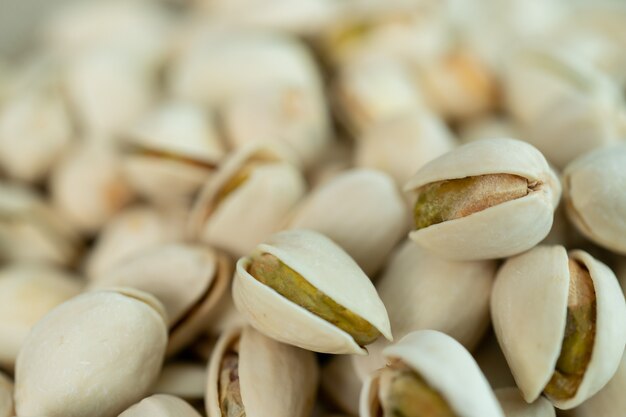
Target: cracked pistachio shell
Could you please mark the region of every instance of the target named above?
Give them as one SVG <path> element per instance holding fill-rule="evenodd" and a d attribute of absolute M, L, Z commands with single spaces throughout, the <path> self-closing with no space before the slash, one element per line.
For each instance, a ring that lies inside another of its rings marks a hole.
<path fill-rule="evenodd" d="M 441 120 L 438 116 L 428 111 L 416 110 L 393 117 L 373 124 L 364 131 L 362 136 L 356 143 L 355 165 L 359 167 L 377 169 L 381 170 L 391 175 L 398 184 L 402 185 L 408 181 L 415 172 L 428 162 L 453 149 L 456 144 L 453 134 Z"/>
<path fill-rule="evenodd" d="M 571 258 L 587 270 L 592 281 L 595 294 L 595 331 L 589 360 L 579 385 L 573 397 L 564 400 L 550 399 L 558 409 L 570 409 L 580 404 L 600 390 L 609 380 L 617 369 L 626 341 L 626 305 L 615 276 L 609 268 L 585 252 L 578 250 L 569 253 L 561 246 L 539 246 L 523 254 L 509 259 L 498 271 L 491 299 L 491 312 L 494 329 L 501 347 L 518 386 L 527 402 L 536 400 L 550 381 L 561 353 L 561 349 L 566 331 L 568 308 L 568 293 L 570 289 L 570 271 L 568 263 Z"/>
<path fill-rule="evenodd" d="M 477 176 L 506 174 L 528 180 L 528 189 L 526 195 L 506 201 L 455 219 L 443 221 L 411 232 L 409 237 L 422 246 L 445 258 L 459 260 L 494 259 L 513 255 L 529 249 L 538 243 L 549 233 L 553 220 L 553 213 L 558 203 L 561 193 L 560 183 L 543 156 L 537 149 L 527 143 L 512 139 L 485 139 L 463 145 L 424 165 L 403 189 L 417 200 L 421 187 L 438 182 Z"/>
<path fill-rule="evenodd" d="M 318 369 L 314 353 L 281 343 L 269 338 L 248 326 L 223 333 L 209 361 L 206 397 L 206 410 L 208 415 L 218 417 L 227 416 L 222 409 L 223 400 L 221 383 L 223 379 L 225 357 L 236 355 L 238 360 L 235 372 L 237 379 L 233 381 L 238 385 L 236 391 L 246 416 L 251 417 L 305 417 L 310 415 L 314 403 L 318 380 Z"/>
<path fill-rule="evenodd" d="M 185 212 L 177 209 L 169 210 L 158 209 L 151 206 L 142 205 L 130 207 L 121 211 L 105 224 L 99 232 L 93 248 L 87 258 L 85 268 L 87 277 L 91 280 L 113 267 L 118 263 L 130 257 L 156 246 L 181 240 L 184 234 Z"/>
<path fill-rule="evenodd" d="M 101 227 L 117 212 L 132 199 L 133 195 L 128 183 L 123 176 L 122 171 L 121 159 L 116 150 L 109 143 L 93 141 L 88 141 L 79 144 L 73 148 L 53 171 L 50 184 L 51 195 L 53 203 L 74 227 L 85 233 L 91 234 Z"/>
<path fill-rule="evenodd" d="M 206 391 L 205 387 L 206 383 L 207 375 L 206 363 L 201 363 L 175 361 L 173 362 L 165 363 L 157 381 L 152 389 L 152 392 L 177 396 L 189 400 L 203 400 Z"/>
<path fill-rule="evenodd" d="M 13 384 L 11 380 L 7 376 L 0 372 L 0 417 L 10 417 L 14 415 L 13 398 Z"/>
<path fill-rule="evenodd" d="M 10 264 L 0 270 L 0 367 L 12 371 L 19 351 L 32 327 L 47 313 L 56 306 L 77 295 L 82 291 L 83 284 L 78 278 L 63 270 L 44 264 L 25 264 Z"/>
<path fill-rule="evenodd" d="M 40 261 L 66 265 L 74 263 L 79 247 L 79 241 L 78 236 L 68 223 L 37 194 L 31 189 L 13 184 L 0 182 L 0 259 L 14 261 Z"/>
<path fill-rule="evenodd" d="M 339 174 L 314 190 L 295 208 L 295 212 L 289 223 L 288 228 L 314 230 L 327 236 L 344 249 L 370 278 L 378 271 L 395 245 L 407 231 L 407 208 L 402 195 L 393 180 L 383 172 L 366 169 L 352 169 Z"/>
<path fill-rule="evenodd" d="M 321 388 L 325 396 L 340 410 L 352 416 L 357 416 L 359 413 L 359 398 L 362 385 L 362 380 L 357 374 L 350 355 L 335 355 L 324 366 L 321 371 Z"/>
<path fill-rule="evenodd" d="M 386 268 L 376 282 L 377 291 L 387 310 L 394 336 L 397 340 L 414 331 L 428 329 L 440 331 L 452 337 L 470 351 L 474 349 L 484 334 L 489 324 L 489 300 L 496 271 L 496 263 L 492 261 L 451 261 L 439 258 L 407 239 L 389 258 Z M 368 347 L 369 356 L 352 356 L 356 371 L 363 379 L 373 371 L 385 366 L 383 351 L 391 343 L 380 339 Z"/>
<path fill-rule="evenodd" d="M 264 254 L 270 255 L 292 270 L 316 291 L 316 295 L 323 294 L 331 302 L 324 302 L 324 307 L 331 303 L 339 304 L 334 306 L 366 322 L 369 330 L 382 334 L 387 339 L 392 339 L 387 312 L 372 283 L 351 257 L 334 242 L 325 236 L 311 230 L 290 230 L 274 234 L 265 242 L 259 245 L 250 256 L 244 257 L 237 262 L 233 288 L 233 296 L 236 307 L 256 329 L 277 340 L 310 350 L 327 353 L 345 353 L 366 354 L 366 350 L 356 342 L 353 336 L 346 331 L 290 300 L 269 286 L 254 278 L 248 271 L 254 257 Z"/>
<path fill-rule="evenodd" d="M 626 354 L 623 355 L 618 369 L 611 380 L 595 395 L 573 410 L 573 417 L 622 417 L 626 406 L 626 397 L 624 393 L 626 390 Z"/>
<path fill-rule="evenodd" d="M 514 55 L 505 72 L 505 88 L 508 108 L 522 128 L 525 139 L 538 148 L 550 161 L 560 168 L 579 156 L 591 150 L 604 145 L 618 142 L 624 134 L 624 102 L 618 87 L 607 76 L 581 57 L 569 55 L 555 50 L 539 50 L 523 50 Z"/>
<path fill-rule="evenodd" d="M 527 403 L 522 397 L 520 391 L 516 388 L 502 388 L 496 390 L 495 394 L 503 410 L 506 417 L 556 417 L 555 410 L 551 403 L 546 399 L 542 397 L 537 398 L 533 403 Z"/>
<path fill-rule="evenodd" d="M 166 355 L 170 356 L 189 344 L 206 326 L 206 321 L 229 286 L 232 273 L 229 260 L 206 246 L 181 243 L 171 243 L 149 249 L 136 256 L 128 258 L 92 281 L 92 288 L 130 287 L 152 294 L 163 304 L 168 317 L 169 339 Z"/>
<path fill-rule="evenodd" d="M 220 112 L 223 129 L 231 147 L 238 149 L 252 143 L 267 143 L 277 140 L 292 150 L 302 165 L 309 167 L 320 161 L 324 151 L 331 142 L 330 121 L 324 98 L 319 92 L 306 88 L 281 83 L 274 85 L 263 85 L 252 91 L 246 91 L 229 99 Z"/>
<path fill-rule="evenodd" d="M 17 415 L 40 415 L 50 417 L 77 417 L 81 416 L 106 417 L 117 414 L 145 396 L 160 372 L 167 342 L 167 330 L 164 310 L 159 301 L 151 295 L 129 288 L 84 293 L 56 307 L 37 323 L 27 338 L 18 356 L 15 377 L 15 402 Z"/>
<path fill-rule="evenodd" d="M 595 150 L 577 159 L 568 165 L 563 173 L 563 182 L 565 206 L 568 217 L 580 232 L 595 243 L 618 253 L 626 254 L 626 225 L 622 219 L 626 216 L 626 196 L 621 185 L 626 179 L 626 145 L 620 145 Z"/>
<path fill-rule="evenodd" d="M 278 34 L 251 30 L 237 30 L 208 27 L 209 30 L 194 36 L 181 46 L 168 80 L 169 88 L 173 96 L 212 106 L 222 105 L 232 98 L 266 85 L 279 85 L 307 89 L 321 95 L 322 89 L 321 80 L 313 58 L 303 44 L 293 38 Z M 254 69 L 249 65 L 254 62 Z"/>
<path fill-rule="evenodd" d="M 187 202 L 213 172 L 225 152 L 209 114 L 204 109 L 194 104 L 174 101 L 165 103 L 141 120 L 128 134 L 130 138 L 127 142 L 130 148 L 124 157 L 124 171 L 132 186 L 140 194 L 157 203 Z"/>
<path fill-rule="evenodd" d="M 157 394 L 146 398 L 142 400 L 138 403 L 132 406 L 117 417 L 201 417 L 201 415 L 186 402 L 180 398 L 170 395 Z"/>
<path fill-rule="evenodd" d="M 430 388 L 438 393 L 454 413 L 455 417 L 505 417 L 490 386 L 471 355 L 457 342 L 445 334 L 432 330 L 423 330 L 410 333 L 397 343 L 386 348 L 384 352 L 385 357 L 392 363 L 398 361 L 405 365 L 420 376 Z M 370 375 L 364 383 L 360 399 L 360 417 L 374 417 L 380 415 L 379 383 L 383 369 Z"/>
<path fill-rule="evenodd" d="M 194 238 L 228 252 L 236 257 L 242 256 L 252 251 L 256 245 L 281 228 L 285 221 L 286 216 L 304 195 L 306 186 L 303 176 L 297 167 L 286 161 L 280 149 L 254 145 L 234 152 L 219 169 L 215 176 L 209 180 L 199 195 L 192 209 L 188 225 L 188 231 Z"/>

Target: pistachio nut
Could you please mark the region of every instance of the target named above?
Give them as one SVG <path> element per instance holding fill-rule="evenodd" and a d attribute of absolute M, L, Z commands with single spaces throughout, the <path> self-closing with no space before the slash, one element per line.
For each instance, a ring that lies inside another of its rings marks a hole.
<path fill-rule="evenodd" d="M 0 269 L 0 367 L 12 371 L 19 351 L 32 327 L 47 313 L 56 306 L 77 295 L 82 291 L 83 284 L 78 278 L 67 272 L 56 267 L 44 264 L 25 264 L 11 264 Z"/>
<path fill-rule="evenodd" d="M 453 149 L 456 144 L 454 136 L 438 116 L 426 110 L 417 110 L 407 112 L 371 125 L 363 133 L 356 144 L 355 162 L 356 166 L 382 170 L 392 176 L 398 184 L 405 184 L 416 171 L 428 162 Z"/>
<path fill-rule="evenodd" d="M 319 162 L 313 167 L 307 171 L 307 178 L 310 188 L 314 189 L 333 178 L 344 171 L 353 167 L 353 161 L 354 141 L 342 134 L 326 148 Z"/>
<path fill-rule="evenodd" d="M 409 234 L 410 238 L 422 246 L 445 258 L 459 260 L 491 259 L 510 256 L 530 249 L 547 235 L 553 222 L 553 213 L 560 198 L 561 188 L 558 180 L 541 153 L 529 144 L 513 139 L 485 139 L 463 145 L 423 166 L 403 189 L 415 198 L 414 215 L 416 229 Z"/>
<path fill-rule="evenodd" d="M 10 417 L 14 415 L 13 398 L 13 384 L 10 379 L 1 372 L 0 373 L 0 417 Z"/>
<path fill-rule="evenodd" d="M 525 139 L 535 146 L 547 157 L 550 162 L 561 168 L 577 157 L 595 148 L 612 143 L 617 143 L 623 134 L 624 101 L 618 87 L 603 73 L 594 67 L 582 57 L 566 53 L 560 48 L 524 49 L 512 56 L 505 72 L 505 88 L 507 108 L 513 115 L 523 130 Z"/>
<path fill-rule="evenodd" d="M 462 143 L 465 143 L 483 139 L 495 139 L 505 137 L 521 137 L 519 128 L 511 118 L 501 115 L 485 115 L 485 116 L 465 121 L 459 128 L 459 137 Z"/>
<path fill-rule="evenodd" d="M 498 272 L 491 300 L 492 321 L 497 338 L 518 386 L 527 402 L 534 402 L 542 392 L 558 409 L 570 409 L 577 406 L 600 390 L 610 379 L 617 369 L 626 341 L 626 304 L 614 274 L 609 268 L 585 252 L 578 250 L 567 253 L 563 246 L 539 246 L 523 254 L 509 259 Z"/>
<path fill-rule="evenodd" d="M 318 352 L 366 354 L 364 346 L 374 342 L 381 334 L 391 341 L 391 332 L 386 310 L 372 283 L 349 255 L 335 243 L 325 236 L 311 230 L 290 230 L 274 234 L 264 243 L 258 245 L 251 255 L 242 258 L 237 262 L 233 288 L 233 297 L 237 308 L 255 328 L 276 340 Z"/>
<path fill-rule="evenodd" d="M 408 334 L 396 344 L 386 348 L 384 354 L 388 361 L 388 366 L 370 375 L 364 383 L 360 398 L 360 416 L 365 417 L 383 416 L 388 417 L 402 416 L 457 417 L 505 417 L 491 388 L 470 354 L 457 341 L 442 333 L 431 330 L 423 330 Z"/>
<path fill-rule="evenodd" d="M 172 395 L 188 400 L 203 400 L 206 390 L 205 386 L 207 377 L 206 374 L 206 363 L 185 362 L 175 360 L 164 365 L 156 383 L 152 389 L 153 393 Z"/>
<path fill-rule="evenodd" d="M 186 212 L 178 209 L 165 210 L 146 205 L 130 206 L 119 212 L 100 229 L 95 242 L 85 261 L 85 272 L 89 279 L 103 275 L 105 271 L 113 267 L 118 263 L 143 251 L 162 244 L 175 242 L 181 240 L 184 234 Z"/>
<path fill-rule="evenodd" d="M 344 249 L 359 265 L 368 276 L 372 277 L 379 270 L 389 253 L 407 230 L 408 213 L 403 197 L 392 179 L 383 172 L 366 169 L 352 169 L 339 174 L 310 193 L 295 209 L 293 216 L 289 222 L 288 228 L 314 230 L 327 236 Z"/>
<path fill-rule="evenodd" d="M 626 146 L 621 145 L 598 149 L 578 158 L 567 166 L 563 173 L 563 182 L 565 206 L 568 217 L 580 232 L 595 243 L 615 252 L 626 254 L 626 226 L 613 219 L 621 219 L 626 213 L 626 200 L 621 185 L 626 179 L 626 173 L 624 169 L 626 162 Z"/>
<path fill-rule="evenodd" d="M 210 117 L 201 107 L 190 103 L 173 101 L 164 103 L 145 117 L 129 132 L 128 148 L 124 161 L 124 171 L 131 184 L 139 194 L 157 203 L 186 203 L 217 168 L 217 164 L 224 155 L 225 151 Z"/>
<path fill-rule="evenodd" d="M 0 182 L 0 259 L 7 261 L 39 261 L 67 265 L 74 263 L 80 248 L 79 238 L 75 231 L 68 222 L 33 190 L 14 184 Z"/>
<path fill-rule="evenodd" d="M 17 360 L 15 376 L 15 406 L 18 415 L 44 415 L 50 417 L 77 417 L 81 416 L 104 417 L 118 414 L 131 405 L 145 396 L 160 372 L 167 342 L 167 331 L 165 313 L 159 301 L 150 295 L 134 289 L 120 289 L 84 293 L 56 307 L 35 325 L 24 343 Z"/>
<path fill-rule="evenodd" d="M 120 156 L 110 143 L 90 140 L 78 144 L 63 158 L 53 172 L 50 181 L 50 190 L 53 203 L 72 225 L 81 231 L 89 234 L 93 233 L 109 220 L 112 216 L 131 200 L 133 195 L 128 183 L 123 176 Z"/>
<path fill-rule="evenodd" d="M 542 397 L 537 398 L 533 403 L 527 403 L 522 397 L 520 391 L 516 388 L 503 388 L 495 390 L 495 394 L 503 410 L 506 417 L 556 417 L 555 410 L 549 401 Z"/>
<path fill-rule="evenodd" d="M 221 336 L 209 362 L 206 397 L 206 410 L 208 415 L 218 417 L 258 416 L 263 417 L 304 417 L 310 415 L 315 397 L 318 379 L 318 370 L 314 354 L 308 351 L 280 343 L 263 335 L 252 328 L 248 326 L 226 332 Z"/>
<path fill-rule="evenodd" d="M 132 406 L 122 413 L 117 417 L 201 417 L 199 413 L 185 401 L 177 397 L 170 395 L 157 394 L 143 399 L 138 403 Z"/>
<path fill-rule="evenodd" d="M 287 214 L 304 195 L 306 185 L 301 172 L 293 165 L 284 159 L 280 149 L 263 145 L 253 145 L 234 152 L 224 163 L 213 178 L 208 182 L 196 200 L 189 218 L 189 234 L 199 240 L 228 252 L 236 257 L 245 255 L 271 234 L 280 229 Z"/>
<path fill-rule="evenodd" d="M 359 398 L 362 386 L 362 381 L 360 377 L 357 373 L 351 356 L 345 355 L 336 355 L 329 359 L 323 367 L 321 371 L 321 390 L 334 406 L 351 416 L 357 416 L 359 413 Z"/>
<path fill-rule="evenodd" d="M 193 341 L 206 327 L 205 323 L 218 302 L 229 287 L 232 274 L 229 260 L 208 247 L 192 244 L 175 243 L 158 246 L 147 250 L 136 256 L 128 258 L 92 281 L 92 288 L 130 287 L 152 294 L 163 304 L 168 317 L 169 339 L 166 355 L 170 356 Z"/>
<path fill-rule="evenodd" d="M 440 331 L 452 337 L 470 351 L 476 347 L 489 325 L 489 300 L 496 271 L 496 263 L 492 261 L 469 261 L 463 262 L 440 259 L 407 239 L 389 257 L 386 268 L 376 282 L 376 289 L 387 310 L 395 338 L 398 339 L 413 331 L 428 329 Z M 369 356 L 352 356 L 357 373 L 363 379 L 375 370 L 385 366 L 383 352 L 390 342 L 380 339 L 368 347 Z"/>

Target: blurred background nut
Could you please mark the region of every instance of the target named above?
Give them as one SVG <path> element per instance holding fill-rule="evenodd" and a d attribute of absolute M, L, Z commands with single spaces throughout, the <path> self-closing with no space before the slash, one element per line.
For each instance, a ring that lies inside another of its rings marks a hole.
<path fill-rule="evenodd" d="M 42 264 L 19 263 L 4 266 L 0 271 L 0 367 L 12 372 L 19 351 L 32 327 L 46 314 L 53 308 L 80 293 L 84 283 L 69 272 L 50 265 Z"/>
<path fill-rule="evenodd" d="M 354 416 L 359 415 L 359 398 L 362 386 L 362 382 L 361 378 L 357 373 L 352 359 L 353 355 L 336 355 L 329 359 L 324 365 L 321 370 L 321 375 L 320 388 L 323 395 L 333 406 L 349 415 Z"/>
<path fill-rule="evenodd" d="M 498 258 L 512 255 L 531 248 L 547 235 L 552 225 L 554 212 L 560 198 L 561 188 L 558 180 L 541 153 L 529 144 L 513 139 L 486 139 L 468 143 L 445 154 L 423 166 L 407 184 L 404 189 L 415 200 L 414 213 L 415 229 L 409 235 L 412 240 L 442 257 L 457 260 L 469 260 Z"/>
<path fill-rule="evenodd" d="M 200 417 L 200 414 L 193 409 L 190 405 L 183 400 L 174 396 L 158 394 L 146 398 L 129 408 L 117 417 Z"/>
<path fill-rule="evenodd" d="M 62 304 L 51 311 L 33 328 L 20 351 L 17 361 L 15 376 L 15 402 L 17 415 L 43 415 L 51 417 L 75 417 L 88 415 L 98 417 L 115 415 L 145 396 L 160 372 L 167 341 L 167 330 L 163 307 L 154 297 L 140 291 L 128 289 L 120 289 L 113 291 L 101 291 L 82 294 Z"/>
<path fill-rule="evenodd" d="M 9 378 L 0 371 L 0 417 L 11 417 L 14 415 L 13 400 L 13 384 Z"/>
<path fill-rule="evenodd" d="M 347 253 L 327 237 L 311 230 L 291 230 L 277 233 L 261 244 L 249 256 L 242 258 L 237 262 L 233 288 L 233 297 L 237 308 L 256 329 L 277 340 L 317 352 L 366 354 L 364 347 L 382 335 L 391 341 L 391 331 L 385 307 L 369 279 Z"/>
<path fill-rule="evenodd" d="M 563 246 L 539 246 L 521 255 L 508 259 L 498 272 L 491 300 L 491 312 L 496 335 L 519 388 L 527 402 L 534 402 L 543 393 L 558 409 L 572 409 L 599 391 L 610 379 L 616 371 L 626 343 L 626 304 L 614 274 L 609 268 L 579 249 L 568 254 Z"/>
<path fill-rule="evenodd" d="M 506 417 L 554 417 L 556 416 L 554 408 L 550 402 L 541 396 L 534 402 L 529 404 L 524 401 L 521 394 L 517 388 L 502 388 L 495 391 L 495 394 L 503 410 Z"/>
<path fill-rule="evenodd" d="M 157 381 L 151 391 L 158 394 L 164 394 L 173 395 L 194 403 L 202 402 L 206 391 L 207 370 L 206 361 L 202 363 L 177 361 L 175 360 L 164 365 L 161 373 Z"/>
<path fill-rule="evenodd" d="M 626 180 L 626 146 L 620 145 L 598 149 L 580 157 L 566 167 L 563 173 L 564 196 L 566 211 L 570 220 L 580 232 L 595 243 L 615 252 L 626 254 L 626 227 L 621 220 L 626 216 L 626 196 L 623 185 Z"/>

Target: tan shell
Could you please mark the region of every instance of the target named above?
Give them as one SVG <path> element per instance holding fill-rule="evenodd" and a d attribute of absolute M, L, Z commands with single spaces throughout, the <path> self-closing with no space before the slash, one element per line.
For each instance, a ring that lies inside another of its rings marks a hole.
<path fill-rule="evenodd" d="M 0 417 L 10 417 L 14 415 L 13 398 L 13 384 L 10 379 L 1 372 L 0 373 Z"/>
<path fill-rule="evenodd" d="M 13 264 L 0 269 L 0 367 L 12 371 L 19 351 L 32 327 L 46 314 L 56 306 L 77 295 L 82 291 L 83 284 L 78 278 L 67 272 L 52 266 L 41 264 Z"/>
<path fill-rule="evenodd" d="M 352 356 L 346 355 L 336 355 L 329 359 L 322 369 L 321 376 L 321 388 L 325 396 L 329 398 L 331 402 L 341 410 L 352 416 L 357 416 L 359 413 L 359 397 L 362 386 L 362 380 L 357 374 L 352 360 Z"/>
<path fill-rule="evenodd" d="M 158 246 L 143 252 L 120 263 L 92 281 L 92 288 L 129 287 L 150 293 L 162 302 L 167 314 L 170 333 L 167 351 L 168 356 L 173 354 L 191 342 L 206 326 L 205 322 L 222 296 L 229 287 L 231 275 L 230 261 L 207 246 L 178 243 Z"/>
<path fill-rule="evenodd" d="M 0 182 L 0 258 L 12 261 L 41 261 L 67 265 L 74 262 L 79 248 L 78 236 L 68 223 L 37 194 L 32 190 L 12 184 Z"/>
<path fill-rule="evenodd" d="M 530 249 L 547 235 L 553 222 L 553 213 L 560 199 L 561 188 L 558 180 L 540 152 L 530 145 L 514 139 L 487 139 L 466 144 L 426 164 L 405 186 L 405 191 L 413 195 L 422 186 L 437 181 L 489 174 L 503 173 L 516 175 L 526 178 L 531 182 L 538 182 L 538 189 L 523 197 L 500 204 L 458 219 L 442 222 L 410 233 L 410 238 L 422 246 L 446 258 L 458 260 L 491 259 L 509 256 Z"/>
<path fill-rule="evenodd" d="M 626 411 L 626 398 L 624 394 L 626 387 L 626 355 L 623 355 L 618 369 L 611 380 L 595 395 L 573 410 L 573 417 L 622 417 L 624 409 Z"/>
<path fill-rule="evenodd" d="M 154 297 L 140 291 L 128 289 L 110 290 L 82 294 L 62 304 L 51 311 L 33 328 L 18 356 L 15 377 L 15 402 L 17 415 L 39 415 L 77 417 L 82 416 L 103 417 L 115 415 L 143 397 L 156 379 L 161 368 L 167 341 L 167 331 L 162 306 Z"/>
<path fill-rule="evenodd" d="M 410 333 L 397 343 L 385 349 L 384 354 L 386 358 L 399 360 L 419 374 L 429 386 L 441 394 L 458 417 L 505 417 L 491 388 L 472 357 L 460 344 L 450 337 L 442 333 L 431 330 L 423 330 Z M 378 388 L 379 372 L 374 372 L 364 383 L 360 399 L 360 417 L 373 417 L 378 415 L 377 411 L 379 407 Z"/>
<path fill-rule="evenodd" d="M 194 204 L 189 220 L 189 234 L 201 241 L 226 251 L 237 257 L 251 252 L 257 244 L 281 228 L 287 214 L 304 195 L 306 186 L 301 173 L 295 166 L 287 162 L 272 148 L 255 145 L 236 151 L 227 159 L 213 178 L 207 183 Z M 254 163 L 259 160 L 259 165 L 255 166 L 246 180 L 229 194 L 215 207 L 215 201 L 223 187 L 249 163 Z"/>
<path fill-rule="evenodd" d="M 502 388 L 495 391 L 495 394 L 503 410 L 506 417 L 554 417 L 556 416 L 554 408 L 548 400 L 542 397 L 537 398 L 537 400 L 530 404 L 524 401 L 520 392 L 517 388 Z"/>
<path fill-rule="evenodd" d="M 408 216 L 407 210 L 403 197 L 392 179 L 382 172 L 365 169 L 354 169 L 341 173 L 310 193 L 295 209 L 295 213 L 289 223 L 288 228 L 314 230 L 327 236 L 344 249 L 359 265 L 370 278 L 379 270 L 391 250 L 406 232 L 408 228 L 407 220 Z"/>
<path fill-rule="evenodd" d="M 206 363 L 196 363 L 190 362 L 174 361 L 164 365 L 157 381 L 152 389 L 154 393 L 174 395 L 189 400 L 203 399 L 206 391 Z"/>
<path fill-rule="evenodd" d="M 390 325 L 386 310 L 373 285 L 354 260 L 335 243 L 319 233 L 307 230 L 290 230 L 274 234 L 264 243 L 257 246 L 255 253 L 269 253 L 294 270 L 312 285 L 339 304 L 370 323 L 387 339 L 392 340 Z M 274 339 L 310 350 L 328 353 L 347 353 L 366 354 L 365 350 L 357 344 L 349 334 L 305 309 L 285 298 L 272 289 L 253 278 L 246 270 L 251 258 L 245 256 L 237 262 L 233 288 L 233 297 L 237 308 L 255 328 Z"/>
<path fill-rule="evenodd" d="M 536 400 L 550 380 L 560 353 L 565 330 L 569 281 L 568 254 L 562 246 L 539 246 L 530 251 L 510 259 L 499 269 L 492 295 L 491 310 L 494 329 L 517 384 L 527 402 Z M 583 251 L 569 252 L 570 257 L 583 264 L 589 271 L 594 287 L 596 298 L 596 330 L 592 355 L 581 383 L 574 397 L 564 401 L 552 401 L 557 408 L 568 409 L 575 407 L 600 390 L 608 381 L 616 370 L 626 342 L 626 303 L 613 273 L 610 269 Z"/>
<path fill-rule="evenodd" d="M 104 224 L 119 210 L 131 200 L 132 193 L 128 184 L 122 175 L 120 158 L 116 151 L 107 143 L 92 140 L 78 144 L 60 163 L 53 172 L 50 182 L 50 187 L 53 203 L 68 220 L 73 225 L 84 233 L 93 233 Z"/>
<path fill-rule="evenodd" d="M 186 219 L 185 212 L 181 210 L 160 210 L 150 206 L 142 206 L 128 207 L 117 214 L 99 231 L 96 242 L 86 260 L 85 270 L 87 277 L 91 279 L 100 275 L 120 262 L 145 250 L 166 243 L 170 243 L 181 240 L 184 234 L 184 223 Z"/>
<path fill-rule="evenodd" d="M 201 417 L 199 413 L 193 409 L 190 405 L 183 400 L 174 396 L 158 394 L 148 397 L 124 411 L 117 417 Z"/>
<path fill-rule="evenodd" d="M 553 163 L 558 167 L 563 167 L 575 158 L 595 148 L 612 143 L 617 143 L 623 134 L 623 107 L 624 103 L 618 88 L 606 75 L 594 67 L 584 57 L 564 53 L 559 45 L 559 50 L 546 48 L 533 50 L 523 50 L 515 54 L 507 66 L 505 77 L 505 88 L 508 108 L 524 130 L 524 137 L 535 146 Z"/>
<path fill-rule="evenodd" d="M 223 129 L 231 147 L 240 148 L 252 143 L 265 143 L 277 141 L 291 148 L 303 166 L 311 166 L 321 159 L 322 153 L 331 141 L 330 120 L 324 97 L 311 89 L 281 84 L 274 85 L 263 85 L 252 91 L 246 91 L 228 100 L 221 112 Z"/>
<path fill-rule="evenodd" d="M 379 169 L 391 175 L 398 184 L 402 185 L 411 178 L 413 174 L 428 162 L 453 149 L 456 143 L 453 135 L 443 122 L 434 114 L 427 111 L 416 110 L 373 124 L 363 132 L 356 145 L 355 164 L 360 167 Z"/>
<path fill-rule="evenodd" d="M 626 178 L 624 167 L 626 163 L 626 146 L 620 145 L 596 150 L 576 160 L 567 166 L 563 174 L 563 181 L 565 205 L 569 218 L 580 232 L 596 243 L 611 250 L 621 253 L 626 255 L 626 227 L 622 222 L 613 220 L 623 218 L 626 214 L 626 198 L 621 185 Z"/>
<path fill-rule="evenodd" d="M 225 152 L 209 114 L 200 107 L 190 103 L 173 101 L 165 103 L 141 120 L 129 133 L 131 149 L 124 160 L 124 171 L 133 187 L 142 195 L 158 203 L 186 202 L 202 185 L 216 168 L 220 159 L 224 156 Z M 170 156 L 149 154 L 153 152 Z"/>
<path fill-rule="evenodd" d="M 409 333 L 417 330 L 432 329 L 448 334 L 470 350 L 474 349 L 484 334 L 489 324 L 489 300 L 496 271 L 496 263 L 492 261 L 476 261 L 460 262 L 440 259 L 408 240 L 395 250 L 388 261 L 387 267 L 376 282 L 376 288 L 387 309 L 394 337 L 398 340 Z M 368 347 L 369 355 L 362 357 L 353 356 L 356 371 L 363 379 L 373 371 L 386 366 L 383 351 L 390 343 L 380 339 Z"/>
<path fill-rule="evenodd" d="M 313 353 L 291 346 L 280 343 L 267 337 L 248 326 L 227 332 L 222 335 L 209 362 L 206 398 L 206 410 L 209 416 L 221 416 L 218 392 L 218 384 L 220 368 L 223 356 L 233 344 L 238 342 L 239 365 L 238 370 L 241 396 L 247 417 L 305 417 L 310 414 L 314 401 L 318 379 L 318 369 Z"/>

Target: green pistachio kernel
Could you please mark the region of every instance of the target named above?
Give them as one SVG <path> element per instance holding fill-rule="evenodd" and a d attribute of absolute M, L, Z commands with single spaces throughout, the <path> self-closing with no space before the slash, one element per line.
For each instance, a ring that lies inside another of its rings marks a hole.
<path fill-rule="evenodd" d="M 502 203 L 526 196 L 532 188 L 527 179 L 516 175 L 508 174 L 489 174 L 435 182 L 428 184 L 420 188 L 417 201 L 414 207 L 414 218 L 416 230 L 447 221 L 464 217 Z"/>
<path fill-rule="evenodd" d="M 254 278 L 273 289 L 284 297 L 351 335 L 359 346 L 364 346 L 373 342 L 380 336 L 380 332 L 370 323 L 339 304 L 313 286 L 299 274 L 271 254 L 264 253 L 252 256 L 248 271 Z"/>
<path fill-rule="evenodd" d="M 241 396 L 239 376 L 239 356 L 236 351 L 232 350 L 226 354 L 222 360 L 219 376 L 219 402 L 223 417 L 245 417 L 246 415 Z"/>
<path fill-rule="evenodd" d="M 550 381 L 543 391 L 546 395 L 555 400 L 565 400 L 573 397 L 576 393 L 589 363 L 594 345 L 596 320 L 596 300 L 593 282 L 587 269 L 579 263 L 571 259 L 569 261 L 570 280 L 565 333 L 555 371 Z"/>
<path fill-rule="evenodd" d="M 384 370 L 380 378 L 380 400 L 382 411 L 382 417 L 457 417 L 442 395 L 430 387 L 420 375 L 400 362 L 396 362 Z"/>

